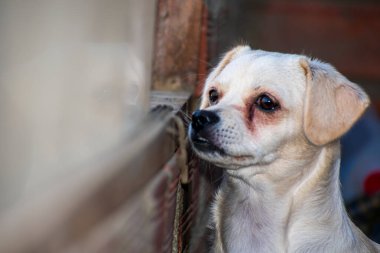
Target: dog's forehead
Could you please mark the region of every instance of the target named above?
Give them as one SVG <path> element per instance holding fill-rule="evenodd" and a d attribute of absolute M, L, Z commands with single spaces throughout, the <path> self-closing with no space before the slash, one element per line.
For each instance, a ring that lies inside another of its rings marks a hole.
<path fill-rule="evenodd" d="M 298 97 L 302 96 L 305 86 L 306 78 L 303 70 L 299 63 L 300 57 L 299 55 L 294 55 L 268 52 L 255 50 L 257 51 L 250 51 L 238 57 L 225 66 L 225 67 L 214 79 L 210 81 L 209 85 L 217 84 L 224 90 L 228 91 L 232 90 L 235 92 L 242 92 L 246 93 L 259 87 L 263 88 L 267 88 L 277 93 L 282 96 L 289 97 Z"/>

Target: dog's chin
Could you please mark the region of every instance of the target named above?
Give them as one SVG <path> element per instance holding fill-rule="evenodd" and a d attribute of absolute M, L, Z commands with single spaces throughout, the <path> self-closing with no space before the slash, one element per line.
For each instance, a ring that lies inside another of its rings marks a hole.
<path fill-rule="evenodd" d="M 195 152 L 200 158 L 209 162 L 219 167 L 227 169 L 238 169 L 251 166 L 255 164 L 255 160 L 253 156 L 238 155 L 234 155 L 230 154 L 226 149 L 221 148 L 210 142 L 203 140 L 191 140 L 192 147 Z"/>

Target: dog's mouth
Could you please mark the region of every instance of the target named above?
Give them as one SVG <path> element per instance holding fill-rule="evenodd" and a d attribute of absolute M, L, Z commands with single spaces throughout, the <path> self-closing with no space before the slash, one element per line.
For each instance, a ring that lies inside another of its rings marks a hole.
<path fill-rule="evenodd" d="M 197 153 L 199 157 L 218 166 L 222 168 L 238 169 L 252 164 L 251 159 L 252 161 L 253 157 L 249 155 L 232 155 L 228 153 L 223 149 L 216 145 L 210 140 L 200 136 L 191 136 L 191 143 L 195 152 Z"/>
<path fill-rule="evenodd" d="M 189 132 L 189 136 L 190 142 L 195 152 L 199 157 L 220 167 L 225 168 L 237 169 L 251 165 L 254 160 L 255 160 L 253 156 L 249 154 L 240 154 L 232 153 L 219 145 L 218 145 L 222 141 L 215 138 L 212 131 L 194 131 L 190 127 Z"/>
<path fill-rule="evenodd" d="M 195 149 L 201 152 L 206 153 L 217 153 L 224 156 L 225 155 L 226 155 L 225 151 L 221 148 L 217 146 L 211 141 L 199 135 L 192 135 L 191 137 L 191 141 Z"/>
<path fill-rule="evenodd" d="M 251 155 L 234 155 L 230 154 L 223 149 L 217 146 L 207 139 L 202 137 L 198 138 L 191 138 L 191 142 L 194 150 L 198 155 L 202 159 L 212 163 L 217 166 L 221 168 L 230 169 L 234 170 L 239 169 L 250 166 L 254 164 L 254 157 Z"/>

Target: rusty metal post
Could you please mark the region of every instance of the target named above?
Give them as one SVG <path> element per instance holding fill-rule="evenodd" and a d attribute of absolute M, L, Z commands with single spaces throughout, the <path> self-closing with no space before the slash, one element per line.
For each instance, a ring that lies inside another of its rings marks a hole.
<path fill-rule="evenodd" d="M 153 71 L 153 90 L 193 90 L 196 84 L 198 72 L 198 67 L 202 16 L 203 0 L 159 0 L 156 22 L 155 50 L 154 54 Z"/>

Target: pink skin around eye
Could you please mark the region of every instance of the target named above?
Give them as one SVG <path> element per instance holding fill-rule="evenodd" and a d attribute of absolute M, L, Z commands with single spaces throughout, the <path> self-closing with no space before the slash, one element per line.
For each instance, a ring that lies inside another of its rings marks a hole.
<path fill-rule="evenodd" d="M 237 110 L 243 117 L 244 122 L 247 128 L 250 132 L 253 132 L 254 130 L 254 124 L 253 120 L 255 108 L 251 108 L 253 107 L 253 103 L 252 102 L 248 102 L 243 106 L 234 105 L 233 108 Z"/>
<path fill-rule="evenodd" d="M 253 134 L 255 134 L 257 129 L 261 126 L 277 124 L 282 117 L 285 111 L 281 110 L 277 110 L 273 112 L 265 112 L 258 109 L 255 103 L 257 98 L 256 96 L 251 96 L 244 100 L 246 101 L 243 106 L 236 105 L 232 107 L 237 110 L 242 116 L 247 129 Z"/>

